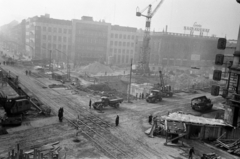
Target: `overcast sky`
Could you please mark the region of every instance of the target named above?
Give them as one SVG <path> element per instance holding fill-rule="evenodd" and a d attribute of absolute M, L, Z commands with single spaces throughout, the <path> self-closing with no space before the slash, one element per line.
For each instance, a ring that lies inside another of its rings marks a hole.
<path fill-rule="evenodd" d="M 139 6 L 140 10 L 153 3 L 153 10 L 160 0 L 0 0 L 0 26 L 1 26 L 14 20 L 20 21 L 25 18 L 43 15 L 46 13 L 50 14 L 51 18 L 70 20 L 73 19 L 80 19 L 84 15 L 93 17 L 95 21 L 99 21 L 101 19 L 105 19 L 105 21 L 114 24 L 139 28 L 144 28 L 145 24 L 145 17 L 136 17 L 136 8 Z M 210 29 L 209 35 L 214 34 L 219 37 L 223 37 L 227 36 L 228 39 L 236 39 L 238 33 L 240 22 L 240 4 L 235 1 L 237 0 L 165 0 L 152 19 L 151 30 L 161 31 L 168 25 L 168 32 L 184 33 L 183 26 L 193 26 L 194 21 L 202 25 L 202 28 Z"/>

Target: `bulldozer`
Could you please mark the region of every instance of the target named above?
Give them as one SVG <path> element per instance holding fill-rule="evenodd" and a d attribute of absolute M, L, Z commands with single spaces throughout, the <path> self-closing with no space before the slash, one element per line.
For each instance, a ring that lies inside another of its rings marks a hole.
<path fill-rule="evenodd" d="M 4 109 L 6 113 L 1 119 L 1 125 L 4 126 L 17 126 L 21 125 L 24 114 L 26 114 L 27 111 L 30 110 L 31 106 L 31 104 L 27 98 L 26 96 L 21 96 L 12 98 L 4 97 L 0 97 L 0 104 Z"/>
<path fill-rule="evenodd" d="M 101 101 L 94 102 L 93 104 L 93 108 L 97 110 L 101 110 L 105 107 L 110 106 L 110 107 L 119 108 L 121 102 L 122 104 L 123 100 L 122 98 L 116 99 L 109 99 L 108 97 L 104 96 L 102 98 L 101 96 Z"/>

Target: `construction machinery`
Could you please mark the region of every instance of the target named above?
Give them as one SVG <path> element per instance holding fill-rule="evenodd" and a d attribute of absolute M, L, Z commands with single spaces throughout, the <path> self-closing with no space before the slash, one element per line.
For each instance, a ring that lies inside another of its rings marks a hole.
<path fill-rule="evenodd" d="M 150 94 L 146 97 L 146 101 L 149 103 L 156 103 L 162 101 L 162 94 L 160 90 L 152 90 Z"/>
<path fill-rule="evenodd" d="M 1 125 L 4 126 L 17 126 L 21 125 L 23 116 L 31 107 L 31 103 L 29 101 L 26 96 L 21 96 L 12 98 L 4 97 L 0 97 L 0 104 L 4 109 L 6 113 L 4 117 L 1 120 Z"/>
<path fill-rule="evenodd" d="M 205 96 L 202 96 L 194 98 L 191 100 L 191 105 L 192 109 L 198 111 L 202 112 L 207 111 L 212 109 L 213 105 L 210 99 Z"/>
<path fill-rule="evenodd" d="M 165 85 L 164 79 L 163 76 L 162 71 L 159 71 L 159 80 L 160 80 L 158 84 L 154 85 L 153 91 L 154 90 L 156 90 L 157 89 L 161 91 L 162 97 L 172 97 L 173 95 L 172 89 L 170 85 Z"/>
<path fill-rule="evenodd" d="M 121 102 L 122 104 L 123 100 L 122 98 L 116 99 L 109 99 L 108 97 L 104 96 L 102 98 L 101 96 L 101 101 L 98 101 L 93 103 L 93 108 L 97 110 L 102 110 L 104 106 L 105 107 L 110 106 L 110 107 L 119 108 Z"/>
<path fill-rule="evenodd" d="M 146 17 L 146 22 L 144 35 L 143 42 L 140 55 L 139 62 L 139 63 L 135 71 L 136 73 L 144 75 L 150 75 L 149 61 L 150 57 L 150 49 L 149 45 L 150 41 L 150 32 L 151 20 L 152 18 L 155 14 L 163 2 L 165 0 L 161 0 L 157 5 L 155 9 L 152 12 L 152 6 L 151 4 L 146 7 L 141 11 L 140 12 L 138 7 L 135 15 L 139 17 L 141 16 Z M 141 14 L 146 10 L 148 10 L 146 15 Z"/>

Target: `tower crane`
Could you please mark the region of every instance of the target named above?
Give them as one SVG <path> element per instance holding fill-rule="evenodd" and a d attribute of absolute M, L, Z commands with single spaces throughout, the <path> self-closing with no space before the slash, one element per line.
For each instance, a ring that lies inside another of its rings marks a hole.
<path fill-rule="evenodd" d="M 162 4 L 164 0 L 161 0 L 157 5 L 155 9 L 152 12 L 152 6 L 151 4 L 146 7 L 141 11 L 140 12 L 138 7 L 136 11 L 136 16 L 141 17 L 141 16 L 146 17 L 146 22 L 144 35 L 143 42 L 141 50 L 139 63 L 137 68 L 136 72 L 141 74 L 144 75 L 150 75 L 149 61 L 150 59 L 150 49 L 149 45 L 150 41 L 150 32 L 151 20 L 152 18 L 155 14 L 159 8 Z M 148 10 L 147 13 L 147 15 L 141 14 L 146 10 Z"/>

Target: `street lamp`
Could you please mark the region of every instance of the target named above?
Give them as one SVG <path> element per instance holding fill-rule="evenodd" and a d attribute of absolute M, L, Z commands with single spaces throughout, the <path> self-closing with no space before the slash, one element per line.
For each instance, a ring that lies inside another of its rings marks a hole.
<path fill-rule="evenodd" d="M 67 63 L 66 61 L 67 65 L 67 80 L 70 81 L 70 69 L 69 62 L 69 58 L 67 54 L 57 49 L 54 49 L 61 53 L 67 56 Z"/>

